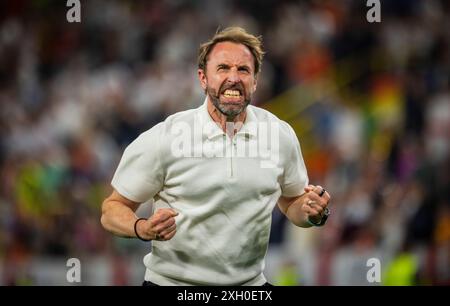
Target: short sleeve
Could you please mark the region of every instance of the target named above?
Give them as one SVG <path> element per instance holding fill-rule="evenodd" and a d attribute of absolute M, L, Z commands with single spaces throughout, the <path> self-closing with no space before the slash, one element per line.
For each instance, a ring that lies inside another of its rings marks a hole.
<path fill-rule="evenodd" d="M 133 201 L 141 203 L 151 199 L 162 189 L 164 178 L 164 172 L 162 168 L 162 164 L 160 158 L 160 134 L 162 122 L 142 134 L 126 148 L 115 173 L 112 180 L 111 184 L 119 194 Z"/>
<path fill-rule="evenodd" d="M 284 162 L 284 172 L 283 177 L 281 182 L 282 196 L 289 197 L 293 197 L 298 196 L 304 193 L 304 189 L 308 184 L 308 177 L 306 167 L 303 158 L 299 142 L 297 137 L 290 125 L 283 121 L 288 130 L 288 144 L 286 144 L 287 149 L 288 147 L 287 157 Z"/>

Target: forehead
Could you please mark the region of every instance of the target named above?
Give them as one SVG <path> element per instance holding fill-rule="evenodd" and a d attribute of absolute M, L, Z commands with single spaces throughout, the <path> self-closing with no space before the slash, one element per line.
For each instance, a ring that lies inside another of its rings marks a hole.
<path fill-rule="evenodd" d="M 208 61 L 213 65 L 217 65 L 222 63 L 234 65 L 246 65 L 253 68 L 254 66 L 254 59 L 252 54 L 248 47 L 242 44 L 231 42 L 221 42 L 217 43 L 211 51 L 208 57 Z"/>

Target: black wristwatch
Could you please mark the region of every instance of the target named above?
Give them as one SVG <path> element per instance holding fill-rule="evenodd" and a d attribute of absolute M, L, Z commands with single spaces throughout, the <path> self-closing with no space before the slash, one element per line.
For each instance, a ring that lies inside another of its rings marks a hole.
<path fill-rule="evenodd" d="M 320 222 L 318 223 L 312 222 L 308 216 L 307 220 L 310 225 L 318 227 L 323 226 L 326 222 L 328 218 L 331 213 L 330 209 L 327 206 L 324 211 L 324 213 Z"/>

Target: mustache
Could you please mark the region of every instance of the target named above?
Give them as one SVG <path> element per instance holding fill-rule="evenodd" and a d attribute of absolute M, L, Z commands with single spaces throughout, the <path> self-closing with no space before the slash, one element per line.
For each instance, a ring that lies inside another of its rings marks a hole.
<path fill-rule="evenodd" d="M 219 90 L 219 93 L 222 94 L 227 90 L 235 90 L 239 91 L 240 94 L 243 95 L 245 94 L 245 90 L 243 85 L 241 84 L 243 83 L 226 84 L 226 83 L 222 85 Z"/>

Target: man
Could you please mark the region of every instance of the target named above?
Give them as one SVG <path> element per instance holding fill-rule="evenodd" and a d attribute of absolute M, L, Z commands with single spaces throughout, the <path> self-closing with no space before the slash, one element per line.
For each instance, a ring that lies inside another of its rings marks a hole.
<path fill-rule="evenodd" d="M 141 135 L 127 147 L 112 181 L 114 192 L 103 202 L 101 222 L 105 229 L 117 235 L 127 237 L 137 237 L 142 240 L 152 240 L 152 252 L 145 256 L 144 261 L 146 267 L 145 284 L 170 285 L 263 285 L 267 282 L 263 274 L 264 260 L 268 245 L 272 210 L 276 204 L 291 222 L 300 227 L 321 226 L 326 220 L 330 196 L 322 187 L 309 185 L 306 171 L 299 144 L 294 132 L 290 126 L 265 110 L 249 105 L 257 86 L 257 79 L 261 66 L 263 53 L 260 39 L 237 27 L 232 27 L 219 32 L 209 41 L 200 47 L 198 69 L 200 83 L 206 94 L 206 101 L 199 108 L 174 114 Z M 134 213 L 140 204 L 154 198 L 154 214 L 148 219 L 139 219 Z M 265 146 L 264 155 L 259 150 L 262 142 Z M 270 134 L 270 142 L 265 138 Z"/>

